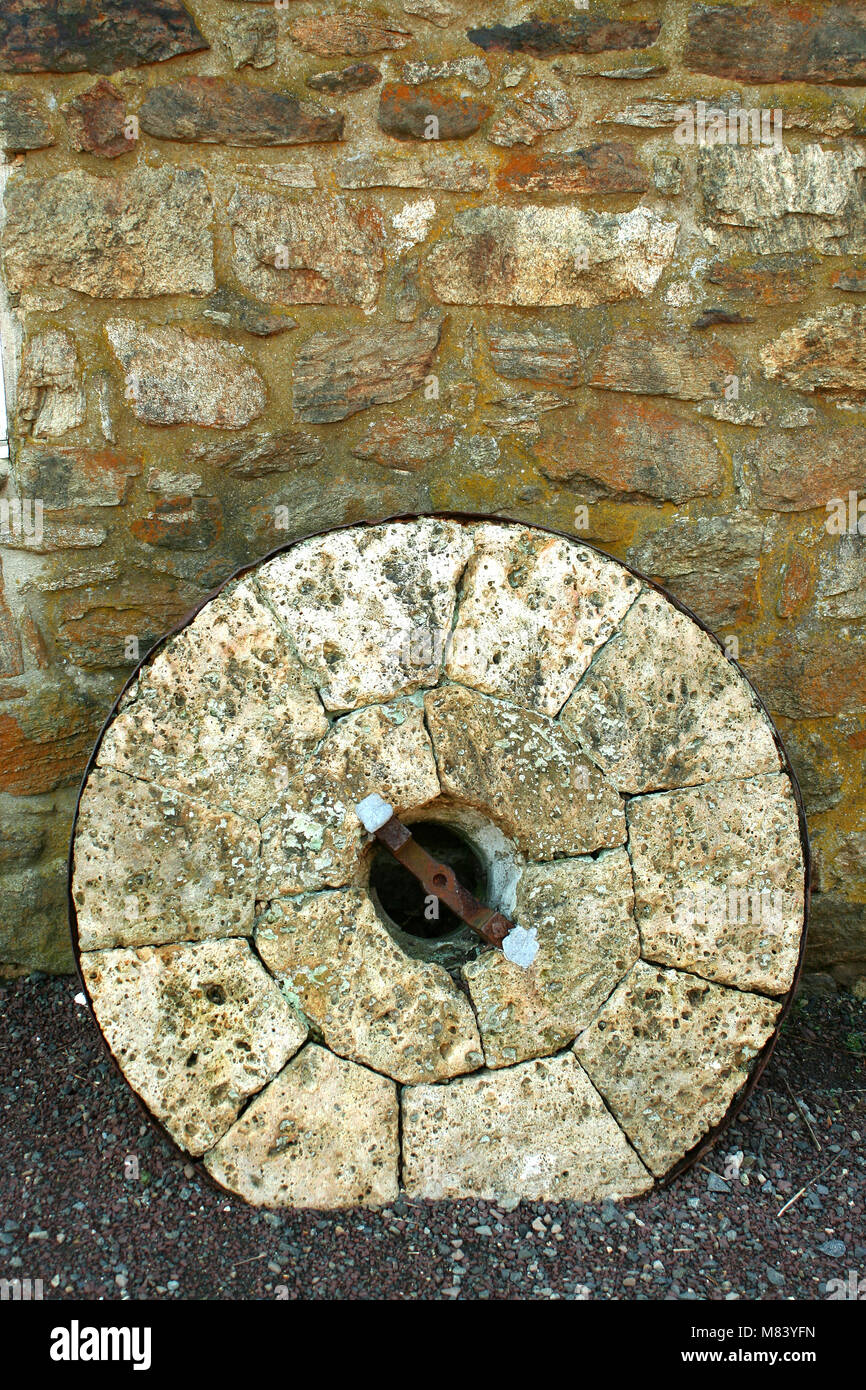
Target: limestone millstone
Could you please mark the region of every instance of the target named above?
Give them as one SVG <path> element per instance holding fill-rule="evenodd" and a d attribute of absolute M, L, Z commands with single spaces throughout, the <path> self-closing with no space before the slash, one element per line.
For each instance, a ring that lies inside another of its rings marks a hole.
<path fill-rule="evenodd" d="M 172 1139 L 223 1187 L 256 1206 L 330 1208 L 393 1203 L 402 1190 L 413 1197 L 599 1201 L 636 1198 L 697 1152 L 738 1103 L 776 1029 L 796 977 L 805 922 L 806 848 L 800 803 L 781 742 L 753 690 L 709 633 L 654 585 L 587 545 L 523 524 L 430 516 L 340 529 L 293 544 L 226 585 L 142 663 L 100 739 L 79 801 L 70 886 L 82 976 L 102 1033 L 128 1081 Z M 364 827 L 357 808 L 372 798 L 386 810 L 371 825 L 384 837 L 389 811 L 482 903 L 509 918 L 532 949 L 507 953 L 475 936 Z"/>

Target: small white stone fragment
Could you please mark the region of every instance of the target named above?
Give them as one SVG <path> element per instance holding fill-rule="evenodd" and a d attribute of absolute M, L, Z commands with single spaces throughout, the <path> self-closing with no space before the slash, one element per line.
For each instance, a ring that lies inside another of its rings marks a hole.
<path fill-rule="evenodd" d="M 358 816 L 367 831 L 372 834 L 385 825 L 394 813 L 393 807 L 378 794 L 373 792 L 356 805 L 355 809 Z"/>
<path fill-rule="evenodd" d="M 535 928 L 526 929 L 517 925 L 504 939 L 502 945 L 503 953 L 508 960 L 517 965 L 524 968 L 529 968 L 537 956 L 539 947 Z"/>

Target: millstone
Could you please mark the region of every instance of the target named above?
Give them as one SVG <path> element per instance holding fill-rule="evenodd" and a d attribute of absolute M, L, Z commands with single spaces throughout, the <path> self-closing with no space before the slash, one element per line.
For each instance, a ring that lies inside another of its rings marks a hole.
<path fill-rule="evenodd" d="M 73 849 L 72 898 L 81 972 L 98 1023 L 121 1071 L 163 1129 L 221 1185 L 254 1204 L 323 1208 L 392 1202 L 398 1196 L 599 1200 L 637 1196 L 696 1156 L 730 1115 L 772 1044 L 799 965 L 806 907 L 806 841 L 796 788 L 779 738 L 751 687 L 711 635 L 658 588 L 594 549 L 537 528 L 432 517 L 336 531 L 294 545 L 235 579 L 144 661 L 106 726 L 81 793 Z M 364 827 L 355 807 L 377 798 L 440 854 L 486 904 L 518 927 L 530 953 L 490 946 L 423 889 Z"/>

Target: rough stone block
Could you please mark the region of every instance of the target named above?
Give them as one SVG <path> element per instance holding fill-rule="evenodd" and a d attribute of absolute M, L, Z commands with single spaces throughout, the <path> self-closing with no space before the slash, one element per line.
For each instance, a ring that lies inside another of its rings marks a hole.
<path fill-rule="evenodd" d="M 660 594 L 645 590 L 621 623 L 618 632 L 596 658 L 563 711 L 562 722 L 619 791 L 631 794 L 719 779 L 742 778 L 779 771 L 780 762 L 771 727 L 749 687 L 715 642 Z"/>
<path fill-rule="evenodd" d="M 797 810 L 789 778 L 776 774 L 632 798 L 628 802 L 629 848 L 634 874 L 635 908 L 643 959 L 694 973 L 717 983 L 778 996 L 790 989 L 797 962 L 804 922 L 804 866 Z"/>
<path fill-rule="evenodd" d="M 255 1205 L 305 1207 L 321 1210 L 349 1207 L 387 1205 L 398 1197 L 399 1140 L 397 1088 L 387 1079 L 310 1044 L 253 1101 L 239 1121 L 205 1158 L 205 1166 L 218 1182 Z"/>
<path fill-rule="evenodd" d="M 781 1005 L 762 996 L 724 988 L 683 972 L 661 969 L 639 961 L 575 1044 L 574 1051 L 603 1100 L 651 1171 L 659 1178 L 723 1117 L 735 1095 L 746 1082 L 752 1062 L 772 1033 Z"/>
<path fill-rule="evenodd" d="M 263 961 L 320 1032 L 326 1044 L 340 1056 L 365 1065 L 402 1083 L 442 1080 L 478 1068 L 484 1062 L 477 1027 L 470 1003 L 440 965 L 409 959 L 390 936 L 366 894 L 355 890 L 275 902 L 257 925 L 256 944 Z"/>
<path fill-rule="evenodd" d="M 229 939 L 188 944 L 88 952 L 81 956 L 81 968 L 100 1027 L 130 1084 L 180 1147 L 196 1156 L 211 1148 L 233 1124 L 245 1102 L 275 1076 L 306 1040 L 307 1030 L 244 940 Z"/>
<path fill-rule="evenodd" d="M 403 1175 L 408 1196 L 432 1199 L 476 1198 L 491 1201 L 511 1197 L 551 1201 L 597 1201 L 634 1196 L 650 1187 L 653 1181 L 572 1055 L 526 1062 L 507 1069 L 458 1079 L 447 1086 L 425 1085 L 406 1088 L 402 1095 L 404 1164 Z"/>
<path fill-rule="evenodd" d="M 462 969 L 477 1016 L 487 1067 L 500 1068 L 563 1049 L 586 1027 L 641 953 L 635 919 L 631 869 L 626 849 L 614 849 L 595 857 L 574 858 L 527 866 L 518 882 L 514 918 L 519 925 L 537 930 L 538 956 L 527 969 L 511 963 L 499 950 L 487 951 Z"/>
<path fill-rule="evenodd" d="M 86 950 L 147 945 L 252 934 L 259 845 L 258 826 L 230 812 L 213 810 L 182 795 L 110 769 L 95 768 L 88 779 L 79 807 L 73 884 L 80 948 Z"/>

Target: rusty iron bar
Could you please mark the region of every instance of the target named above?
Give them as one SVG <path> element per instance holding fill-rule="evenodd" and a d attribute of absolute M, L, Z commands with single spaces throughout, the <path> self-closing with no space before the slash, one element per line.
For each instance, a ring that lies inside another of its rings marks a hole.
<path fill-rule="evenodd" d="M 434 895 L 491 945 L 501 948 L 504 939 L 515 925 L 502 914 L 481 903 L 458 880 L 452 869 L 436 860 L 415 840 L 410 830 L 393 814 L 386 822 L 373 832 L 403 866 L 417 878 L 428 893 Z"/>

